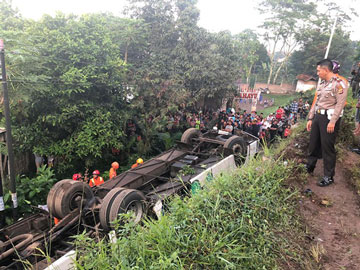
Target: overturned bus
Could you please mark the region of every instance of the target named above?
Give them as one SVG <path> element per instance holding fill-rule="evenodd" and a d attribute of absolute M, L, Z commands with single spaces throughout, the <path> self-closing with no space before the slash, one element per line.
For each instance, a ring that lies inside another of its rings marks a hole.
<path fill-rule="evenodd" d="M 70 269 L 71 262 L 74 255 L 71 236 L 86 231 L 87 235 L 98 239 L 106 236 L 114 227 L 120 213 L 130 213 L 134 222 L 139 223 L 144 215 L 156 218 L 161 216 L 163 205 L 166 199 L 176 194 L 189 194 L 188 190 L 195 190 L 204 186 L 207 180 L 225 171 L 230 171 L 259 152 L 259 140 L 250 134 L 240 131 L 235 135 L 226 132 L 213 130 L 201 133 L 198 129 L 190 128 L 183 133 L 181 140 L 175 147 L 145 162 L 141 166 L 128 170 L 99 186 L 91 187 L 86 183 L 69 179 L 65 179 L 58 182 L 52 187 L 47 196 L 47 205 L 48 211 L 41 210 L 37 213 L 0 230 L 0 269 L 25 269 L 24 264 L 32 265 L 34 269 Z M 53 216 L 61 220 L 55 226 L 53 223 Z"/>

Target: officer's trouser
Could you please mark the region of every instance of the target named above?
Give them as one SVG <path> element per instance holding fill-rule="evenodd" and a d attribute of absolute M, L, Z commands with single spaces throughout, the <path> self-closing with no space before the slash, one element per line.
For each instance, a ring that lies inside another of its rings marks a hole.
<path fill-rule="evenodd" d="M 358 81 L 353 81 L 351 85 L 352 89 L 352 94 L 353 98 L 360 98 L 359 88 L 360 88 L 359 86 L 360 82 Z"/>
<path fill-rule="evenodd" d="M 335 125 L 335 129 L 333 133 L 327 133 L 327 126 L 329 122 L 328 118 L 326 114 L 316 114 L 312 122 L 310 137 L 308 165 L 311 168 L 315 168 L 317 160 L 323 158 L 324 168 L 324 176 L 334 177 L 335 173 L 336 155 L 335 148 L 335 142 L 336 138 L 340 125 L 341 118 L 337 121 Z"/>
<path fill-rule="evenodd" d="M 355 118 L 355 122 L 359 124 L 360 122 L 360 108 L 356 108 Z"/>

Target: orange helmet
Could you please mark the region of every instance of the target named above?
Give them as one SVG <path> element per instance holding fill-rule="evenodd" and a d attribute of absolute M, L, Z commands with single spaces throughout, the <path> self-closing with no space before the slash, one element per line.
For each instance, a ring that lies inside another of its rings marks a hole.
<path fill-rule="evenodd" d="M 114 162 L 111 164 L 112 168 L 117 169 L 119 168 L 119 163 L 115 161 L 116 162 Z"/>
<path fill-rule="evenodd" d="M 142 158 L 138 158 L 136 162 L 138 164 L 142 164 L 144 162 Z"/>
<path fill-rule="evenodd" d="M 95 175 L 100 175 L 100 174 L 99 170 L 94 170 L 92 174 Z"/>

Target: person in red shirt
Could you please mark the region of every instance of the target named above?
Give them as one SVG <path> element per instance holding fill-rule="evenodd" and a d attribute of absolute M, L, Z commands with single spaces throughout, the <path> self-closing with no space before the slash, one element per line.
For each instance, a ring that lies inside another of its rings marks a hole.
<path fill-rule="evenodd" d="M 89 183 L 90 187 L 97 186 L 98 186 L 104 183 L 104 181 L 102 177 L 101 178 L 99 170 L 95 170 L 93 173 L 93 178 L 91 178 Z"/>
<path fill-rule="evenodd" d="M 291 128 L 290 130 L 291 126 L 289 125 L 285 128 L 284 133 L 284 138 L 288 138 L 286 137 L 290 136 L 291 132 Z"/>
<path fill-rule="evenodd" d="M 275 116 L 278 121 L 281 119 L 284 112 L 282 108 L 280 106 L 276 111 L 276 116 Z"/>
<path fill-rule="evenodd" d="M 116 171 L 119 167 L 119 163 L 115 161 L 115 162 L 112 163 L 111 166 L 109 173 L 109 179 L 111 179 L 116 176 L 117 176 L 117 171 Z"/>

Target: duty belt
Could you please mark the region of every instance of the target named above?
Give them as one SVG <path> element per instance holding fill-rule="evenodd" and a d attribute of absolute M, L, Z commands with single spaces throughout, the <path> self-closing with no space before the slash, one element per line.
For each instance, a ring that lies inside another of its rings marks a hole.
<path fill-rule="evenodd" d="M 317 114 L 327 115 L 329 120 L 330 120 L 333 115 L 335 111 L 335 109 L 333 108 L 329 109 L 316 109 L 315 112 Z M 343 115 L 343 109 L 340 113 L 339 117 L 342 117 Z"/>
<path fill-rule="evenodd" d="M 326 109 L 317 109 L 316 112 L 318 114 L 326 115 L 328 110 Z"/>

